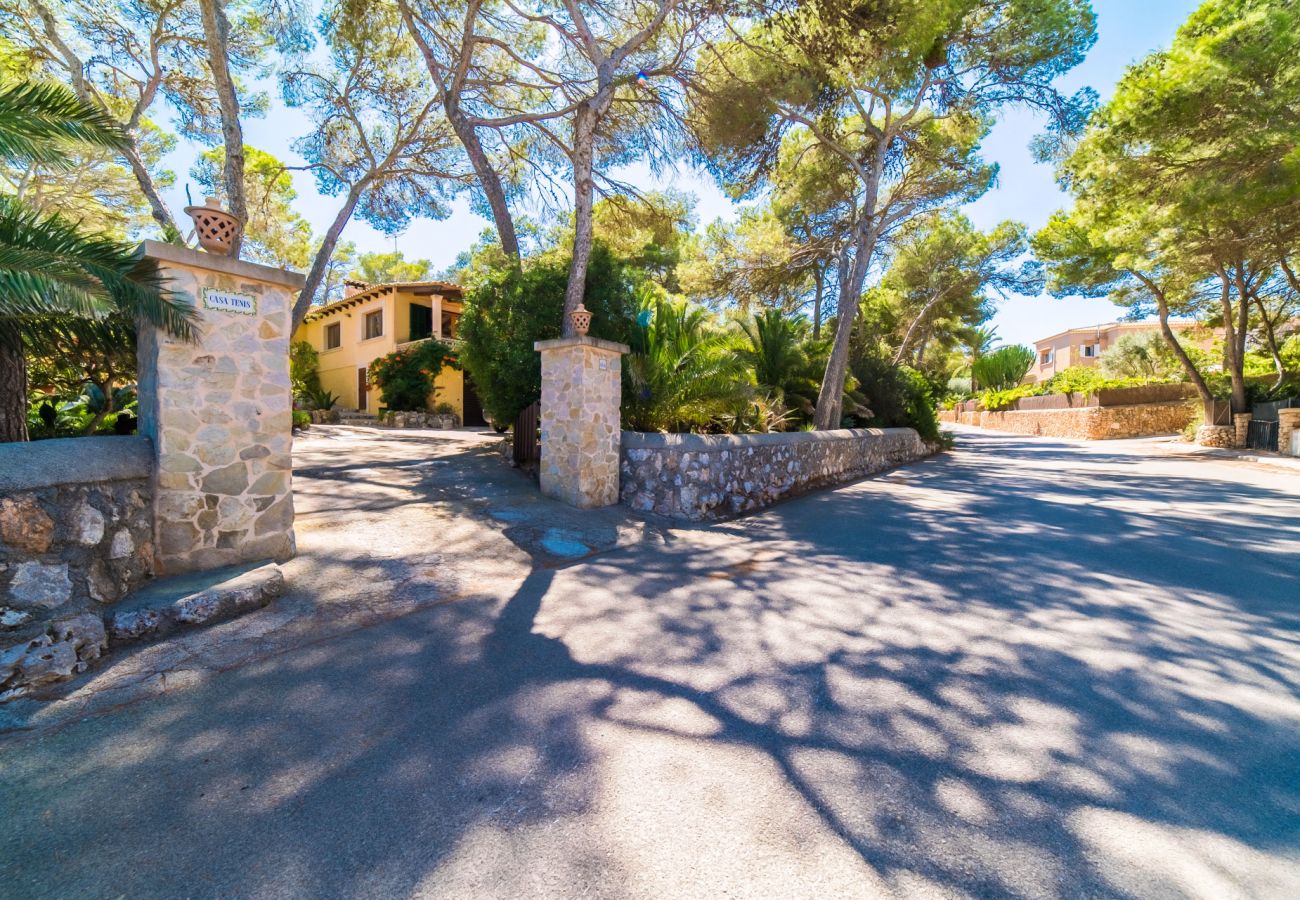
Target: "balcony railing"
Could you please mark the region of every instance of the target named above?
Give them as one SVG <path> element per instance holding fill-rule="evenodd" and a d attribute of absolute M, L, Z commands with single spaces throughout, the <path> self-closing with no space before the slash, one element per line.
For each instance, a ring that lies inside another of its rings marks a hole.
<path fill-rule="evenodd" d="M 458 338 L 433 336 L 396 344 L 396 350 L 404 350 L 430 340 L 439 340 L 448 345 L 453 349 L 459 349 L 463 342 Z"/>

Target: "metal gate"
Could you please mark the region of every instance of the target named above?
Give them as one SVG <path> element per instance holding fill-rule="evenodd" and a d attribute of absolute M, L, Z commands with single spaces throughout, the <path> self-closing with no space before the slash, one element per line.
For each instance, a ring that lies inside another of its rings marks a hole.
<path fill-rule="evenodd" d="M 1251 449 L 1275 452 L 1279 450 L 1279 410 L 1300 407 L 1300 398 L 1290 398 L 1282 400 L 1257 404 L 1252 407 L 1252 419 L 1248 427 L 1246 445 Z"/>
<path fill-rule="evenodd" d="M 516 465 L 527 466 L 537 463 L 540 459 L 540 401 L 535 401 L 519 413 L 514 424 L 513 435 L 513 458 Z"/>

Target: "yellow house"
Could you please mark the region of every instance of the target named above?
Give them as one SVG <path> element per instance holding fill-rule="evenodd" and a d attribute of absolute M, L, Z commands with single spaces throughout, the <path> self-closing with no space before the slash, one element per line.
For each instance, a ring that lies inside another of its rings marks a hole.
<path fill-rule="evenodd" d="M 437 281 L 369 285 L 346 281 L 343 299 L 311 310 L 294 336 L 294 341 L 307 341 L 319 354 L 319 372 L 322 387 L 339 397 L 337 409 L 376 413 L 380 406 L 379 390 L 370 385 L 366 371 L 373 360 L 432 337 L 455 346 L 458 322 L 462 311 L 463 289 L 458 285 Z M 428 405 L 451 404 L 464 425 L 484 425 L 482 410 L 472 386 L 461 371 L 445 368 L 438 376 Z"/>

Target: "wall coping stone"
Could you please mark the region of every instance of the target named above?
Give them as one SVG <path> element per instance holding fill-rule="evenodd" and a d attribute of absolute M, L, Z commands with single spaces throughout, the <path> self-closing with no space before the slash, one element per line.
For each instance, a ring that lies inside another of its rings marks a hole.
<path fill-rule="evenodd" d="M 589 336 L 574 336 L 564 338 L 536 341 L 534 345 L 534 350 L 539 352 L 547 350 L 561 349 L 573 346 L 585 346 L 622 354 L 630 353 L 630 348 L 625 344 Z"/>
<path fill-rule="evenodd" d="M 304 274 L 192 249 L 154 240 L 146 240 L 137 248 L 136 255 L 154 261 L 166 262 L 250 279 L 285 287 L 298 292 L 304 286 L 306 278 Z"/>
<path fill-rule="evenodd" d="M 149 438 L 144 436 L 99 436 L 43 440 L 23 443 L 0 444 L 0 494 L 70 484 L 79 484 L 149 478 L 153 466 L 153 450 Z"/>
<path fill-rule="evenodd" d="M 627 449 L 672 449 L 688 451 L 698 450 L 702 451 L 740 449 L 748 447 L 789 445 L 816 442 L 857 440 L 862 438 L 912 432 L 911 428 L 868 428 L 864 429 L 839 429 L 820 431 L 777 432 L 741 434 L 649 433 L 623 431 L 622 436 L 622 448 Z"/>

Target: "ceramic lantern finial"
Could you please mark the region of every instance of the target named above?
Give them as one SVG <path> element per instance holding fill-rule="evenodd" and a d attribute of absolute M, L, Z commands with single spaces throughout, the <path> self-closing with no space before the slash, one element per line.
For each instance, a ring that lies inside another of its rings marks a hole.
<path fill-rule="evenodd" d="M 185 212 L 191 216 L 194 222 L 196 235 L 200 244 L 204 250 L 215 255 L 229 255 L 236 237 L 242 224 L 238 217 L 220 208 L 216 197 L 207 197 L 204 206 L 193 206 L 185 208 Z"/>
<path fill-rule="evenodd" d="M 586 309 L 584 304 L 580 301 L 578 305 L 569 315 L 570 322 L 574 333 L 579 336 L 583 336 L 587 335 L 592 319 L 592 313 Z"/>

